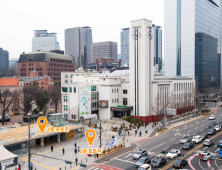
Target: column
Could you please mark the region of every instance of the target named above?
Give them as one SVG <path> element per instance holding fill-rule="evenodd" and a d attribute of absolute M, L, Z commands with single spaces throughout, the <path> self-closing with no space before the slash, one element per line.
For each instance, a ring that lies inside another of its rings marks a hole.
<path fill-rule="evenodd" d="M 44 138 L 41 138 L 40 141 L 40 146 L 43 147 L 44 147 Z"/>
<path fill-rule="evenodd" d="M 60 142 L 60 134 L 58 134 L 57 137 L 57 142 Z"/>

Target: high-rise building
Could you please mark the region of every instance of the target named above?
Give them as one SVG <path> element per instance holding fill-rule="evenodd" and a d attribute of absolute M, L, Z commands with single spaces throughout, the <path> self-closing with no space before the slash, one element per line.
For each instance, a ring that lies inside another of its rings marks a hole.
<path fill-rule="evenodd" d="M 94 62 L 96 61 L 96 59 L 101 60 L 102 58 L 105 59 L 114 59 L 114 62 L 117 62 L 117 42 L 114 42 L 109 41 L 105 42 L 93 43 L 91 45 L 91 58 L 89 62 L 87 63 Z"/>
<path fill-rule="evenodd" d="M 58 33 L 48 33 L 47 30 L 34 30 L 34 37 L 32 39 L 32 52 L 40 51 L 49 52 L 51 50 L 58 50 L 60 49 L 59 42 L 57 42 L 57 36 L 56 34 Z"/>
<path fill-rule="evenodd" d="M 220 53 L 221 45 L 221 39 L 220 35 L 221 27 L 221 1 L 219 0 L 165 0 L 165 13 L 164 17 L 165 26 L 164 41 L 165 73 L 166 76 L 187 76 L 195 78 L 197 87 L 199 91 L 203 93 L 211 89 L 218 89 L 220 86 L 220 65 L 218 65 L 218 61 L 221 61 L 221 51 Z"/>
<path fill-rule="evenodd" d="M 68 55 L 73 56 L 75 61 L 77 65 L 77 67 L 83 67 L 85 70 L 86 66 L 86 61 L 89 61 L 90 57 L 90 46 L 92 42 L 92 31 L 91 27 L 86 26 L 84 27 L 77 27 L 73 28 L 65 29 L 65 55 Z"/>
<path fill-rule="evenodd" d="M 154 65 L 155 67 L 158 66 L 158 70 L 157 70 L 159 73 L 162 68 L 162 31 L 160 26 L 157 26 L 153 24 L 152 27 L 153 25 L 153 33 L 154 49 Z"/>
<path fill-rule="evenodd" d="M 128 68 L 129 64 L 129 28 L 123 28 L 121 32 L 121 54 L 122 64 L 123 66 L 127 66 Z"/>
<path fill-rule="evenodd" d="M 16 75 L 18 74 L 18 58 L 11 58 L 9 61 L 9 68 L 15 71 L 15 73 L 12 73 Z"/>
<path fill-rule="evenodd" d="M 9 52 L 5 50 L 2 49 L 4 48 L 0 48 L 0 75 L 4 76 L 8 74 L 9 66 Z"/>

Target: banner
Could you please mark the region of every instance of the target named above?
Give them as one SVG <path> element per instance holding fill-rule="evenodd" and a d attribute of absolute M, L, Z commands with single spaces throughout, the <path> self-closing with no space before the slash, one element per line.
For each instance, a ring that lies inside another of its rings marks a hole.
<path fill-rule="evenodd" d="M 114 146 L 114 138 L 112 139 L 106 139 L 105 148 L 110 148 L 108 147 Z"/>
<path fill-rule="evenodd" d="M 89 87 L 80 87 L 79 90 L 79 110 L 80 116 L 84 115 L 88 115 L 91 114 L 91 88 Z"/>

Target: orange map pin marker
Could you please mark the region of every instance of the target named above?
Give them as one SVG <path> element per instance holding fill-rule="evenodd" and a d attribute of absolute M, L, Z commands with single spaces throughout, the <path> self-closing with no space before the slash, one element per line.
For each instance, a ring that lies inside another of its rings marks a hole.
<path fill-rule="evenodd" d="M 37 121 L 40 131 L 43 133 L 47 124 L 47 119 L 44 117 L 39 117 Z"/>
<path fill-rule="evenodd" d="M 96 132 L 94 130 L 90 129 L 86 131 L 86 137 L 90 145 L 91 147 L 93 143 L 96 135 Z"/>

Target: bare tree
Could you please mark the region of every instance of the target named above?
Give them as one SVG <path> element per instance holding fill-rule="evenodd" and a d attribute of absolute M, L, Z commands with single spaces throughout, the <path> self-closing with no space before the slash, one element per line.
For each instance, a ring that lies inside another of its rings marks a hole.
<path fill-rule="evenodd" d="M 2 125 L 4 125 L 5 121 L 5 115 L 6 111 L 7 111 L 14 100 L 15 97 L 17 93 L 17 90 L 13 90 L 13 88 L 7 87 L 0 87 L 0 99 L 2 103 L 2 114 L 1 112 L 2 118 Z"/>
<path fill-rule="evenodd" d="M 161 99 L 160 100 L 161 96 L 159 92 L 158 92 L 156 96 L 153 104 L 152 109 L 154 112 L 155 114 L 156 112 L 157 118 L 157 123 L 159 119 L 163 118 L 163 109 Z"/>
<path fill-rule="evenodd" d="M 10 75 L 8 76 L 17 76 L 17 73 L 16 68 L 17 70 L 16 66 L 12 66 L 14 65 L 10 66 L 8 74 Z"/>
<path fill-rule="evenodd" d="M 35 97 L 39 90 L 39 88 L 35 86 L 27 86 L 25 87 L 19 91 L 19 107 L 24 113 L 24 115 L 26 115 L 31 111 L 32 107 L 36 102 L 35 101 Z"/>
<path fill-rule="evenodd" d="M 61 86 L 54 86 L 50 88 L 49 93 L 49 98 L 52 99 L 53 102 L 55 106 L 55 113 L 57 113 L 57 111 L 58 105 L 60 100 L 61 102 Z"/>

